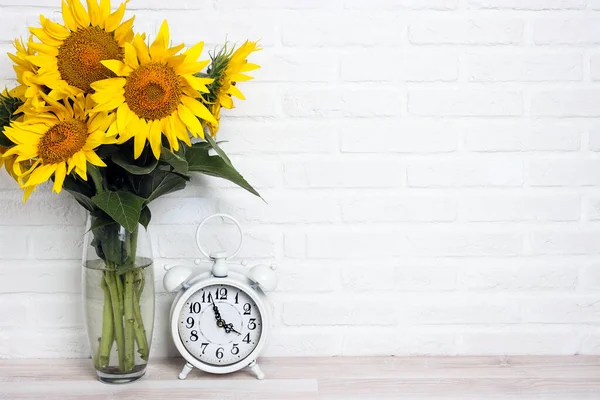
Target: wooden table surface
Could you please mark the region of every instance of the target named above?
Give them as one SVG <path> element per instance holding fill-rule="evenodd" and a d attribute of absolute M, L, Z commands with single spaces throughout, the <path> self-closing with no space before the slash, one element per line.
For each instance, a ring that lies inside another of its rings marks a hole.
<path fill-rule="evenodd" d="M 225 376 L 209 375 L 193 370 L 185 381 L 178 380 L 177 375 L 183 363 L 180 359 L 151 360 L 146 376 L 137 382 L 124 385 L 109 385 L 97 382 L 89 360 L 0 360 L 0 399 L 59 399 L 64 400 L 119 399 L 170 400 L 181 399 L 250 400 L 341 399 L 345 400 L 416 399 L 600 399 L 600 356 L 542 357 L 523 356 L 487 357 L 395 357 L 373 358 L 275 358 L 259 360 L 267 379 L 258 382 L 247 370 Z"/>

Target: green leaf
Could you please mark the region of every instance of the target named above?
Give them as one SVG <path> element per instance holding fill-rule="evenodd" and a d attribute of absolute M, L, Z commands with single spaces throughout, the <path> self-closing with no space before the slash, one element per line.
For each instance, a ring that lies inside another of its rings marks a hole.
<path fill-rule="evenodd" d="M 63 184 L 63 189 L 70 193 L 79 204 L 91 213 L 95 211 L 96 207 L 94 203 L 90 198 L 95 194 L 89 186 L 87 182 L 75 178 L 71 175 L 67 175 Z"/>
<path fill-rule="evenodd" d="M 184 157 L 170 151 L 168 148 L 162 147 L 161 160 L 165 162 L 171 166 L 177 172 L 181 174 L 187 174 L 189 170 L 188 164 Z"/>
<path fill-rule="evenodd" d="M 245 189 L 256 196 L 261 197 L 259 193 L 253 188 L 233 166 L 229 164 L 222 158 L 218 156 L 210 156 L 208 150 L 192 147 L 187 150 L 186 155 L 190 171 L 202 173 L 211 176 L 222 178 L 230 181 Z"/>
<path fill-rule="evenodd" d="M 145 200 L 131 193 L 121 191 L 117 192 L 107 191 L 93 197 L 92 200 L 98 207 L 109 215 L 113 220 L 121 225 L 129 232 L 133 232 L 137 227 L 140 220 L 141 209 L 144 206 Z"/>
<path fill-rule="evenodd" d="M 100 218 L 95 218 L 94 222 L 92 223 L 90 228 L 86 233 L 90 232 L 91 231 L 97 230 L 111 224 L 116 224 L 116 222 L 110 219 Z"/>
<path fill-rule="evenodd" d="M 218 146 L 217 141 L 216 143 L 210 134 L 211 133 L 205 133 L 205 138 L 206 140 L 210 145 L 217 153 L 229 166 L 233 167 L 233 165 L 231 161 L 224 151 Z"/>
<path fill-rule="evenodd" d="M 112 156 L 112 160 L 114 163 L 133 175 L 146 175 L 152 172 L 156 168 L 158 164 L 158 160 L 154 159 L 154 157 L 151 157 L 147 165 L 140 165 L 134 164 L 129 160 L 121 153 L 117 153 Z"/>
<path fill-rule="evenodd" d="M 145 198 L 148 203 L 163 195 L 184 189 L 187 182 L 186 178 L 178 174 L 167 171 L 157 169 L 151 173 L 141 178 L 137 187 L 137 191 L 138 195 Z"/>
<path fill-rule="evenodd" d="M 141 213 L 139 223 L 146 229 L 147 229 L 152 217 L 150 209 L 146 206 L 141 211 Z"/>

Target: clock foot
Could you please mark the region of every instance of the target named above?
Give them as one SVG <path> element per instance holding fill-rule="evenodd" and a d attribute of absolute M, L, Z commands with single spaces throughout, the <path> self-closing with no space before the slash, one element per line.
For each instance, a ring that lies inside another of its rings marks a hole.
<path fill-rule="evenodd" d="M 186 363 L 179 375 L 179 379 L 182 380 L 186 379 L 186 378 L 189 373 L 194 367 L 190 363 Z"/>
<path fill-rule="evenodd" d="M 256 361 L 254 361 L 248 365 L 248 367 L 251 371 L 259 380 L 263 380 L 265 377 L 264 373 L 262 371 Z"/>

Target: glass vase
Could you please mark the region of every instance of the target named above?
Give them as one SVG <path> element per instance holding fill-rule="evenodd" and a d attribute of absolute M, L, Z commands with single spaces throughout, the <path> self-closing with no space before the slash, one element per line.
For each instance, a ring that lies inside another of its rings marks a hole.
<path fill-rule="evenodd" d="M 99 380 L 106 383 L 127 383 L 138 379 L 144 375 L 148 361 L 153 332 L 155 300 L 151 243 L 146 229 L 140 225 L 132 232 L 117 224 L 104 222 L 89 216 L 83 258 L 83 293 L 85 305 L 86 325 L 94 367 Z"/>

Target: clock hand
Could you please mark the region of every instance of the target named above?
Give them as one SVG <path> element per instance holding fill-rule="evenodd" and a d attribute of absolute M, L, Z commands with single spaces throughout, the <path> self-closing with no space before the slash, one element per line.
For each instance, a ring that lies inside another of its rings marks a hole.
<path fill-rule="evenodd" d="M 229 323 L 224 326 L 226 333 L 234 332 L 238 334 L 239 335 L 241 335 L 241 333 L 234 329 L 232 323 Z M 224 320 L 223 322 L 225 322 Z"/>

